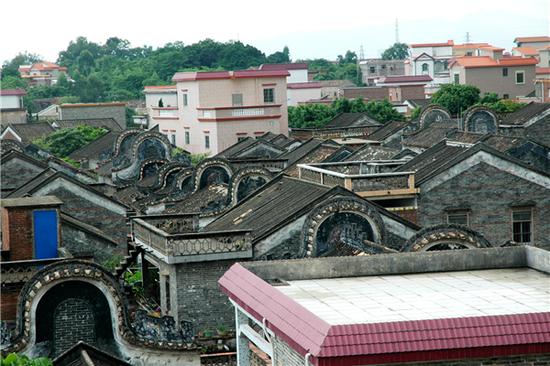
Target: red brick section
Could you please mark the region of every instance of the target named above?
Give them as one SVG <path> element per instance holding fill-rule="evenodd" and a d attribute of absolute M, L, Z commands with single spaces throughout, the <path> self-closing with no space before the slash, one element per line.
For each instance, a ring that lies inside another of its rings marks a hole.
<path fill-rule="evenodd" d="M 278 336 L 285 340 L 294 350 L 303 355 L 310 352 L 312 364 L 320 366 L 343 366 L 455 359 L 460 359 L 543 353 L 550 353 L 550 312 L 476 317 L 453 318 L 361 324 L 337 325 L 330 325 L 284 294 L 239 264 L 234 264 L 219 281 L 222 291 L 258 320 L 266 319 L 268 327 Z"/>
<path fill-rule="evenodd" d="M 31 213 L 32 211 L 27 208 L 3 208 L 2 210 L 3 230 L 7 230 L 3 234 L 2 240 L 7 242 L 5 247 L 9 247 L 9 260 L 12 261 L 33 259 L 34 255 L 33 245 L 32 222 Z"/>
<path fill-rule="evenodd" d="M 393 211 L 391 212 L 403 218 L 413 223 L 418 224 L 417 209 L 407 209 L 405 210 L 401 210 Z"/>
<path fill-rule="evenodd" d="M 5 289 L 5 288 L 2 289 L 0 305 L 0 319 L 3 321 L 15 321 L 16 319 L 17 304 L 18 298 L 22 285 L 16 288 Z"/>
<path fill-rule="evenodd" d="M 253 366 L 272 366 L 272 362 L 268 355 L 264 352 L 262 351 L 253 344 L 249 342 L 250 354 L 250 365 Z"/>

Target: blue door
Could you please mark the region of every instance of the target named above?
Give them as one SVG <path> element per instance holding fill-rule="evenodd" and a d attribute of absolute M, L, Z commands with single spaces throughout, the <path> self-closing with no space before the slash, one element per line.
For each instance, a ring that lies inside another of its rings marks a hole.
<path fill-rule="evenodd" d="M 34 245 L 35 259 L 57 258 L 58 236 L 57 214 L 56 210 L 37 210 L 33 212 L 34 234 Z"/>

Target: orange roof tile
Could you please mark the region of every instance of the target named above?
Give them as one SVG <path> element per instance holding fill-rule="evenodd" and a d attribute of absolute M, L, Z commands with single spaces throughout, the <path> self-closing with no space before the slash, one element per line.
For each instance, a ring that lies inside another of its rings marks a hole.
<path fill-rule="evenodd" d="M 452 60 L 449 67 L 452 67 L 455 63 L 465 68 L 497 67 L 510 66 L 524 66 L 535 65 L 539 62 L 535 58 L 527 57 L 529 58 L 509 56 L 511 57 L 504 57 L 498 60 L 496 60 L 488 56 L 466 56 L 462 57 L 458 57 Z"/>
<path fill-rule="evenodd" d="M 161 85 L 157 86 L 145 86 L 144 89 L 147 90 L 155 90 L 159 89 L 163 90 L 168 89 L 176 89 L 176 85 Z"/>
<path fill-rule="evenodd" d="M 479 48 L 485 46 L 490 46 L 490 44 L 486 43 L 466 43 L 464 44 L 458 44 L 453 46 L 454 49 L 464 49 L 475 48 Z"/>
<path fill-rule="evenodd" d="M 536 56 L 538 55 L 538 51 L 536 48 L 532 47 L 514 47 L 513 50 L 517 51 L 523 55 L 528 56 Z"/>
<path fill-rule="evenodd" d="M 445 43 L 433 43 L 415 44 L 411 44 L 410 47 L 412 48 L 431 47 L 439 47 L 452 46 L 454 45 L 454 41 L 453 40 L 449 40 Z"/>
<path fill-rule="evenodd" d="M 518 43 L 535 42 L 550 42 L 550 37 L 548 36 L 533 36 L 531 37 L 518 37 L 514 39 L 514 43 Z"/>

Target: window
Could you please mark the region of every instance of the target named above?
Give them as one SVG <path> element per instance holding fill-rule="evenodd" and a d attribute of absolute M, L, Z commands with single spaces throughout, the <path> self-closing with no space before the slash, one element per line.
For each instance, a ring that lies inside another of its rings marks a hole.
<path fill-rule="evenodd" d="M 469 224 L 469 216 L 468 212 L 453 212 L 447 214 L 447 222 L 450 224 L 456 224 L 468 226 Z"/>
<path fill-rule="evenodd" d="M 384 70 L 386 69 L 386 65 L 384 63 L 382 66 L 381 64 L 381 69 Z"/>
<path fill-rule="evenodd" d="M 455 84 L 459 84 L 460 80 L 460 75 L 457 73 L 456 73 L 452 76 L 454 76 L 454 82 Z"/>
<path fill-rule="evenodd" d="M 509 99 L 509 94 L 503 94 L 503 99 Z"/>
<path fill-rule="evenodd" d="M 264 98 L 264 103 L 273 103 L 274 101 L 274 89 L 272 88 L 268 88 L 263 90 Z"/>
<path fill-rule="evenodd" d="M 190 133 L 189 131 L 185 131 L 185 144 L 188 145 L 190 144 Z"/>
<path fill-rule="evenodd" d="M 525 82 L 525 75 L 524 71 L 516 71 L 516 84 L 524 84 Z"/>
<path fill-rule="evenodd" d="M 506 67 L 502 69 L 502 75 L 503 77 L 507 77 L 508 75 L 508 67 L 507 69 Z"/>
<path fill-rule="evenodd" d="M 188 97 L 187 93 L 184 93 L 183 96 L 183 105 L 186 106 L 188 105 Z"/>
<path fill-rule="evenodd" d="M 209 135 L 205 135 L 205 149 L 209 149 L 210 147 L 210 139 Z"/>
<path fill-rule="evenodd" d="M 243 95 L 241 94 L 232 94 L 232 106 L 242 106 L 243 104 Z"/>
<path fill-rule="evenodd" d="M 247 139 L 247 136 L 245 135 L 237 135 L 237 141 L 239 142 L 243 140 Z"/>
<path fill-rule="evenodd" d="M 473 52 L 472 51 L 468 51 L 467 53 L 466 51 L 466 56 L 473 56 Z"/>
<path fill-rule="evenodd" d="M 177 134 L 173 133 L 171 135 L 171 141 L 172 145 L 176 145 L 176 135 Z"/>
<path fill-rule="evenodd" d="M 429 65 L 427 63 L 423 63 L 421 67 L 422 69 L 422 73 L 428 73 L 429 71 Z"/>
<path fill-rule="evenodd" d="M 513 236 L 512 241 L 519 243 L 531 243 L 532 221 L 532 210 L 528 208 L 529 209 L 517 209 L 512 211 L 512 226 Z"/>
<path fill-rule="evenodd" d="M 375 73 L 376 72 L 376 68 L 374 66 L 370 66 L 369 68 L 369 72 L 371 73 Z"/>

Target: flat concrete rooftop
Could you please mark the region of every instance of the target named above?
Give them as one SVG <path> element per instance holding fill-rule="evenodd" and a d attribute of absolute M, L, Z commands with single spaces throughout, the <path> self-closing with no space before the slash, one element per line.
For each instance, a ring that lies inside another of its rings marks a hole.
<path fill-rule="evenodd" d="M 318 279 L 289 281 L 284 285 L 275 287 L 280 291 L 328 323 L 332 325 L 433 319 L 531 313 L 550 311 L 550 274 L 527 268 L 442 272 L 415 274 Z"/>

